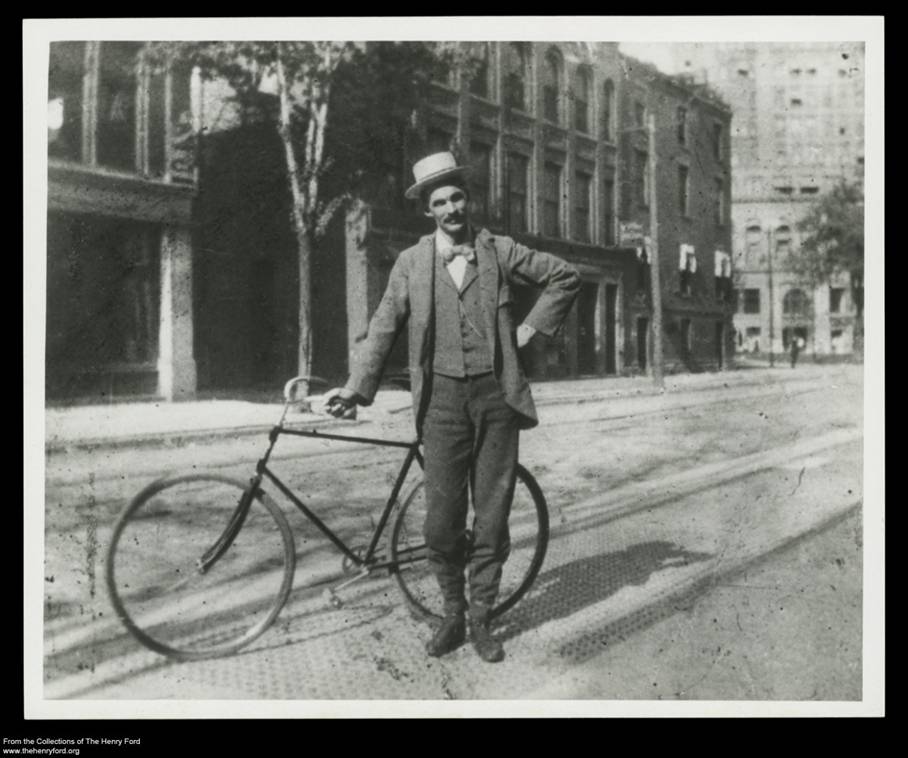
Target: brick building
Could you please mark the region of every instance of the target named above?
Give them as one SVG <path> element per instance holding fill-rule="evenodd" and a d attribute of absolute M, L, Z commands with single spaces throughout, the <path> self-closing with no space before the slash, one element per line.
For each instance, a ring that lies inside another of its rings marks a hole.
<path fill-rule="evenodd" d="M 729 138 L 731 113 L 726 105 L 711 92 L 676 77 L 669 76 L 632 57 L 624 56 L 626 77 L 623 88 L 621 113 L 624 141 L 625 181 L 621 184 L 622 218 L 651 234 L 652 224 L 649 162 L 655 160 L 658 242 L 663 309 L 664 352 L 667 371 L 713 369 L 729 366 L 734 350 L 731 320 L 733 312 L 731 256 L 731 180 Z M 648 114 L 653 113 L 655 126 L 655 156 L 650 155 L 645 125 Z"/>
<path fill-rule="evenodd" d="M 501 42 L 474 47 L 485 63 L 471 80 L 437 82 L 422 121 L 422 153 L 455 147 L 473 164 L 473 215 L 495 232 L 503 232 L 530 246 L 555 253 L 576 264 L 583 277 L 583 289 L 560 334 L 552 342 L 536 342 L 528 367 L 531 376 L 549 378 L 640 373 L 651 369 L 652 312 L 648 250 L 644 241 L 651 228 L 645 119 L 650 110 L 655 113 L 660 257 L 666 318 L 663 337 L 667 371 L 700 370 L 727 366 L 733 350 L 731 321 L 729 111 L 722 103 L 619 53 L 614 42 L 595 45 Z M 348 345 L 362 338 L 397 252 L 432 228 L 415 207 L 400 208 L 396 191 L 360 208 L 347 224 Z M 682 110 L 688 119 L 681 131 L 675 121 Z M 396 187 L 407 186 L 409 174 L 396 178 Z"/>

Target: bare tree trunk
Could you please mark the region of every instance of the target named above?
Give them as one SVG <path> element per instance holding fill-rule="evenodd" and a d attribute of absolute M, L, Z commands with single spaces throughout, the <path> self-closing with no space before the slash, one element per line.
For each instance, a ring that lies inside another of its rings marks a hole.
<path fill-rule="evenodd" d="M 287 170 L 292 199 L 292 217 L 297 245 L 299 276 L 299 301 L 298 322 L 299 330 L 297 368 L 298 375 L 308 377 L 311 373 L 311 261 L 312 245 L 305 214 L 306 200 L 300 185 L 298 167 L 291 132 L 290 105 L 283 65 L 279 54 L 276 69 L 280 103 L 280 115 L 279 130 L 284 149 Z M 302 397 L 306 396 L 310 393 L 309 381 L 301 383 Z"/>

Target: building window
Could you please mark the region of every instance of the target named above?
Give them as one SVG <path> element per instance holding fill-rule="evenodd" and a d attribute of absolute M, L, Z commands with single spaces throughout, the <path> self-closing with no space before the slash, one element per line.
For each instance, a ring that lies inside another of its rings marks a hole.
<path fill-rule="evenodd" d="M 777 186 L 773 189 L 777 192 L 784 195 L 789 195 L 793 194 L 794 187 L 790 186 Z"/>
<path fill-rule="evenodd" d="M 680 273 L 680 291 L 682 295 L 688 296 L 692 293 L 693 285 L 693 278 L 697 269 L 697 262 L 694 245 L 680 244 L 680 259 L 679 263 Z"/>
<path fill-rule="evenodd" d="M 800 188 L 800 193 L 810 195 L 814 194 L 818 194 L 820 188 L 813 186 L 809 186 Z"/>
<path fill-rule="evenodd" d="M 689 215 L 689 168 L 680 164 L 678 167 L 678 187 L 679 211 L 681 215 L 685 217 Z"/>
<path fill-rule="evenodd" d="M 543 115 L 545 119 L 554 123 L 559 123 L 560 118 L 559 99 L 562 63 L 560 53 L 553 48 L 546 53 L 544 61 L 542 82 L 543 96 Z"/>
<path fill-rule="evenodd" d="M 842 313 L 842 308 L 843 300 L 845 292 L 844 288 L 830 288 L 829 295 L 829 313 Z"/>
<path fill-rule="evenodd" d="M 560 224 L 562 188 L 561 187 L 562 171 L 559 165 L 547 162 L 544 167 L 543 184 L 543 197 L 542 234 L 549 237 L 560 237 L 561 229 Z"/>
<path fill-rule="evenodd" d="M 676 112 L 676 119 L 677 137 L 679 144 L 686 145 L 687 141 L 687 109 L 679 106 Z"/>
<path fill-rule="evenodd" d="M 156 226 L 86 214 L 53 213 L 48 219 L 47 270 L 48 292 L 56 293 L 54 307 L 48 309 L 46 354 L 48 363 L 48 387 L 55 396 L 79 394 L 86 372 L 102 371 L 112 364 L 127 364 L 153 372 L 158 355 L 160 284 L 160 231 Z"/>
<path fill-rule="evenodd" d="M 509 232 L 514 233 L 524 232 L 528 230 L 528 179 L 529 159 L 523 155 L 509 152 L 507 162 L 508 214 Z"/>
<path fill-rule="evenodd" d="M 744 289 L 743 291 L 742 310 L 744 314 L 759 314 L 761 311 L 761 294 L 759 289 Z"/>
<path fill-rule="evenodd" d="M 604 221 L 604 232 L 605 244 L 609 246 L 614 245 L 616 241 L 615 234 L 615 182 L 613 176 L 609 176 L 604 179 L 603 187 Z"/>
<path fill-rule="evenodd" d="M 591 209 L 592 176 L 583 172 L 576 172 L 573 196 L 574 209 L 573 228 L 573 235 L 575 239 L 585 242 L 590 242 L 592 238 L 591 225 Z"/>
<path fill-rule="evenodd" d="M 723 157 L 722 145 L 723 135 L 723 125 L 717 122 L 713 124 L 712 139 L 712 145 L 714 158 L 718 161 L 721 161 Z"/>
<path fill-rule="evenodd" d="M 54 42 L 50 44 L 48 106 L 48 157 L 78 161 L 82 159 L 83 80 L 85 56 L 85 42 Z"/>
<path fill-rule="evenodd" d="M 489 84 L 490 74 L 490 44 L 487 42 L 481 42 L 472 44 L 471 55 L 473 64 L 472 75 L 469 84 L 469 92 L 474 95 L 488 99 L 490 95 L 490 88 Z"/>
<path fill-rule="evenodd" d="M 122 42 L 54 43 L 50 47 L 48 118 L 49 157 L 77 161 L 170 181 L 195 182 L 196 139 L 191 97 L 192 71 L 188 66 L 173 66 L 161 71 L 153 71 L 145 64 L 141 53 L 144 43 Z M 91 93 L 84 101 L 84 92 Z"/>
<path fill-rule="evenodd" d="M 454 150 L 454 139 L 453 134 L 438 128 L 430 127 L 427 131 L 427 154 Z"/>
<path fill-rule="evenodd" d="M 614 102 L 615 90 L 613 80 L 607 79 L 603 86 L 603 139 L 610 142 L 614 140 L 614 127 L 613 123 L 614 115 Z"/>
<path fill-rule="evenodd" d="M 790 101 L 790 105 L 793 107 L 798 107 L 802 106 L 803 102 L 800 98 L 792 98 Z"/>
<path fill-rule="evenodd" d="M 647 206 L 649 199 L 649 177 L 648 156 L 647 152 L 639 150 L 635 150 L 635 165 L 634 182 L 636 198 L 637 203 L 642 206 Z"/>
<path fill-rule="evenodd" d="M 529 48 L 526 42 L 510 42 L 507 47 L 507 65 L 504 85 L 505 89 L 504 102 L 506 107 L 526 112 L 526 83 L 528 79 L 529 57 Z"/>
<path fill-rule="evenodd" d="M 490 208 L 491 164 L 492 149 L 487 145 L 471 141 L 470 148 L 470 164 L 473 169 L 469 180 L 471 192 L 470 202 L 471 208 L 471 213 L 477 215 L 480 220 L 488 221 Z"/>
<path fill-rule="evenodd" d="M 573 96 L 574 102 L 574 127 L 576 131 L 584 133 L 589 133 L 589 105 L 591 86 L 591 74 L 589 68 L 585 66 L 578 66 L 575 71 Z"/>
<path fill-rule="evenodd" d="M 680 320 L 681 344 L 681 356 L 686 358 L 690 356 L 693 348 L 692 331 L 692 322 L 688 317 Z"/>
<path fill-rule="evenodd" d="M 788 291 L 783 298 L 783 314 L 793 316 L 806 316 L 808 312 L 808 300 L 803 290 L 795 288 Z"/>
<path fill-rule="evenodd" d="M 760 225 L 751 225 L 746 228 L 745 237 L 745 256 L 749 265 L 755 265 L 759 262 L 762 244 L 762 231 Z"/>
<path fill-rule="evenodd" d="M 781 259 L 789 255 L 791 251 L 791 236 L 790 227 L 786 226 L 781 226 L 777 228 L 775 235 L 775 243 L 776 241 L 775 251 L 776 255 Z"/>
<path fill-rule="evenodd" d="M 722 179 L 717 178 L 715 181 L 715 224 L 722 226 L 725 222 L 724 188 L 724 183 Z"/>
<path fill-rule="evenodd" d="M 100 65 L 98 89 L 97 132 L 97 160 L 100 165 L 129 171 L 138 169 L 136 149 L 137 56 L 142 43 L 124 42 L 102 42 L 100 52 Z"/>

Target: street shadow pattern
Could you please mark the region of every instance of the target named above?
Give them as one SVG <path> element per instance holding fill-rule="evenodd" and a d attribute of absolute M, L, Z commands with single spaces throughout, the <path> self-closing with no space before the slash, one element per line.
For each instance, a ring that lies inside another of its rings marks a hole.
<path fill-rule="evenodd" d="M 711 559 L 713 554 L 688 551 L 673 543 L 665 541 L 652 541 L 631 546 L 624 550 L 601 554 L 568 562 L 541 573 L 529 595 L 499 621 L 495 635 L 505 641 L 551 621 L 571 616 L 615 594 L 624 587 L 643 585 L 654 574 L 664 569 L 680 567 Z"/>

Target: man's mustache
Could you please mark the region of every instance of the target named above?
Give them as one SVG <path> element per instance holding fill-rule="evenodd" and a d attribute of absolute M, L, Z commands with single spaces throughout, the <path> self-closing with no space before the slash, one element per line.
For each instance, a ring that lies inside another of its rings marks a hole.
<path fill-rule="evenodd" d="M 457 213 L 455 214 L 451 214 L 443 218 L 443 222 L 452 222 L 452 221 L 456 222 L 461 221 L 465 218 L 465 214 L 461 213 Z"/>

